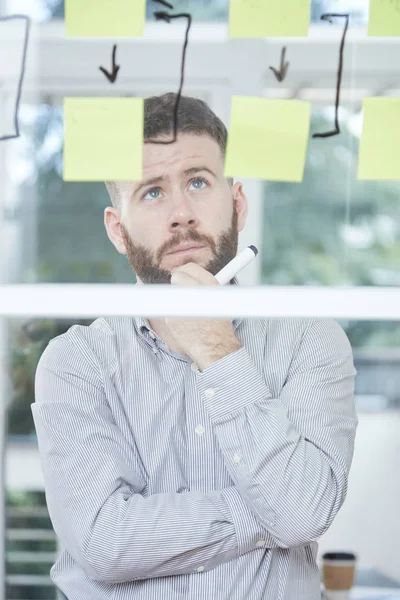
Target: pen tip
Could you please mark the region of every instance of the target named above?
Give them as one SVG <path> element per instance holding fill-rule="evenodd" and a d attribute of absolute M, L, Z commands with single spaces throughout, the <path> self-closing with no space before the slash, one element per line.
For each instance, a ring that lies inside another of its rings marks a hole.
<path fill-rule="evenodd" d="M 255 255 L 257 256 L 258 252 L 258 250 L 254 245 L 250 245 L 249 248 L 251 248 Z"/>

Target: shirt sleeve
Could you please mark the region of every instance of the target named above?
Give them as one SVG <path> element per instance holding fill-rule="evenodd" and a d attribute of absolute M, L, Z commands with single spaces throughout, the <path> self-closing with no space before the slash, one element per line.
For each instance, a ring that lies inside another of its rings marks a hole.
<path fill-rule="evenodd" d="M 264 376 L 259 372 L 247 350 L 243 347 L 214 363 L 198 375 L 198 388 L 206 406 L 228 470 L 249 508 L 281 547 L 287 548 L 316 541 L 326 532 L 345 500 L 358 422 L 354 404 L 354 385 L 357 372 L 354 367 L 351 346 L 345 333 L 335 320 L 326 319 L 310 322 L 303 335 L 297 354 L 293 357 L 285 384 L 277 398 L 273 397 Z"/>
<path fill-rule="evenodd" d="M 210 569 L 260 547 L 259 541 L 263 539 L 264 547 L 276 547 L 276 543 L 250 511 L 235 486 L 205 494 L 196 491 L 184 493 L 161 493 L 146 497 L 146 484 L 134 462 L 132 450 L 115 423 L 102 386 L 101 372 L 94 353 L 87 347 L 84 352 L 64 338 L 60 337 L 50 342 L 39 361 L 35 378 L 35 402 L 31 406 L 37 437 L 45 487 L 47 505 L 54 530 L 62 545 L 91 579 L 112 583 L 191 573 Z"/>

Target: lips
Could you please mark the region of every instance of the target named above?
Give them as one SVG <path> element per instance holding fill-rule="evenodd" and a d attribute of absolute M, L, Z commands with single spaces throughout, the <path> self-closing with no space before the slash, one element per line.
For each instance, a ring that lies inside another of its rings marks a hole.
<path fill-rule="evenodd" d="M 178 246 L 168 254 L 172 254 L 184 251 L 194 250 L 202 248 L 203 246 L 187 244 L 182 245 Z"/>

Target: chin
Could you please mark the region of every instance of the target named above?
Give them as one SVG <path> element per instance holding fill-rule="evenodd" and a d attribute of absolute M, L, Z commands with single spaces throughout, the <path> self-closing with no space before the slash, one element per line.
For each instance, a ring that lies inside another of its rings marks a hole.
<path fill-rule="evenodd" d="M 189 263 L 194 263 L 204 268 L 206 268 L 207 261 L 197 259 L 193 257 L 184 257 L 180 258 L 182 259 L 176 260 L 175 264 L 171 267 L 171 269 L 182 266 Z"/>

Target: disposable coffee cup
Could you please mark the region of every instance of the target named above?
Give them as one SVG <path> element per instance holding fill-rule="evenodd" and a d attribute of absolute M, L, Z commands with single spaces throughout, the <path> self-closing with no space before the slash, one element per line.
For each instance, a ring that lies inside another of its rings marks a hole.
<path fill-rule="evenodd" d="M 354 584 L 357 558 L 354 553 L 346 552 L 329 552 L 324 554 L 322 558 L 323 566 L 323 572 L 324 596 L 325 600 L 350 600 L 351 589 Z"/>

